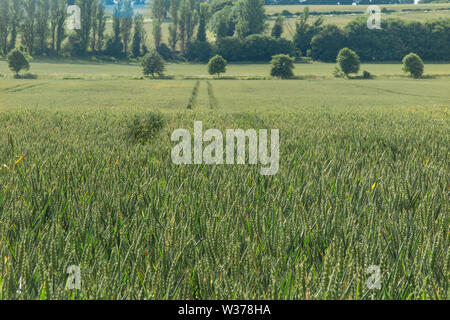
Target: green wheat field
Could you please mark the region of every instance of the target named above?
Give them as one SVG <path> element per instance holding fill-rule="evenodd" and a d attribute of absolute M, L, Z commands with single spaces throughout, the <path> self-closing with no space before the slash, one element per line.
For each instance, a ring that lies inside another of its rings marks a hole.
<path fill-rule="evenodd" d="M 38 75 L 38 80 L 13 79 L 5 61 L 0 60 L 0 135 L 0 299 L 449 299 L 450 225 L 449 207 L 450 171 L 450 64 L 425 64 L 425 78 L 413 81 L 402 73 L 400 64 L 368 64 L 360 67 L 377 76 L 372 80 L 332 78 L 334 64 L 314 63 L 296 65 L 294 80 L 270 80 L 268 64 L 233 64 L 221 80 L 209 76 L 203 64 L 168 64 L 166 80 L 143 79 L 138 65 L 55 61 L 31 61 L 31 72 Z M 174 165 L 171 160 L 171 133 L 179 127 L 192 131 L 194 121 L 202 121 L 204 128 L 280 129 L 280 169 L 275 176 L 262 176 L 257 165 Z M 140 142 L 132 137 L 156 110 L 162 115 L 163 127 Z M 81 289 L 69 290 L 67 267 L 77 265 L 81 272 Z M 370 289 L 367 284 L 371 275 L 367 270 L 370 265 L 379 266 L 381 275 L 381 289 Z"/>

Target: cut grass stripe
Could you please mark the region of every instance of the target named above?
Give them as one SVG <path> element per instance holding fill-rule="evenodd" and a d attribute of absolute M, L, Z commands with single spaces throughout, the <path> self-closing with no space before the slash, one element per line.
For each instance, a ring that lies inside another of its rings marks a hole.
<path fill-rule="evenodd" d="M 192 93 L 187 105 L 187 109 L 191 109 L 194 107 L 195 107 L 198 94 L 199 91 L 200 81 L 196 81 L 196 82 L 193 89 Z"/>
<path fill-rule="evenodd" d="M 211 109 L 214 109 L 218 107 L 218 102 L 214 94 L 213 88 L 211 83 L 209 82 L 211 81 L 207 81 L 207 87 L 209 100 L 209 104 Z"/>

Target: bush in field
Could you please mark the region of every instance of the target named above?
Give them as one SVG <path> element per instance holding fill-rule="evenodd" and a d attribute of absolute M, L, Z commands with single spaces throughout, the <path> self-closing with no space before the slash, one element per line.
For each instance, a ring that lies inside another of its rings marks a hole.
<path fill-rule="evenodd" d="M 145 75 L 151 75 L 153 78 L 156 73 L 159 77 L 163 76 L 163 75 L 165 68 L 165 62 L 158 52 L 155 50 L 151 50 L 150 52 L 145 55 L 142 61 L 143 73 Z"/>
<path fill-rule="evenodd" d="M 410 53 L 404 57 L 402 61 L 403 63 L 403 71 L 405 72 L 409 72 L 413 78 L 419 78 L 422 76 L 424 69 L 424 64 L 422 60 L 419 56 L 414 53 Z"/>
<path fill-rule="evenodd" d="M 294 74 L 293 75 L 294 63 L 294 58 L 289 57 L 288 55 L 280 54 L 272 57 L 271 64 L 272 65 L 270 75 L 276 77 L 280 77 L 284 79 L 291 78 Z"/>
<path fill-rule="evenodd" d="M 344 48 L 339 51 L 337 58 L 337 62 L 339 66 L 339 67 L 345 75 L 347 78 L 350 73 L 358 73 L 360 66 L 360 61 L 359 57 L 355 52 L 348 48 Z"/>
<path fill-rule="evenodd" d="M 7 58 L 8 66 L 11 71 L 15 72 L 15 74 L 16 78 L 19 74 L 20 70 L 25 70 L 25 71 L 29 70 L 29 63 L 25 55 L 21 50 L 17 49 L 13 49 L 8 55 Z"/>
<path fill-rule="evenodd" d="M 290 17 L 294 15 L 288 10 L 284 9 L 283 11 L 282 9 L 281 15 L 286 17 Z"/>
<path fill-rule="evenodd" d="M 209 74 L 214 75 L 212 74 L 217 74 L 218 77 L 220 77 L 220 73 L 224 73 L 226 72 L 226 68 L 227 62 L 222 56 L 218 55 L 216 55 L 209 60 L 208 66 L 208 70 Z"/>
<path fill-rule="evenodd" d="M 336 66 L 333 71 L 333 76 L 336 78 L 344 78 L 345 76 L 345 75 L 342 71 L 341 69 Z"/>
<path fill-rule="evenodd" d="M 153 137 L 163 128 L 165 124 L 165 120 L 163 116 L 160 112 L 151 112 L 143 118 L 136 115 L 133 121 L 128 127 L 128 132 L 129 136 L 133 141 L 143 143 L 150 140 Z"/>
<path fill-rule="evenodd" d="M 363 78 L 366 79 L 372 79 L 373 77 L 373 75 L 369 72 L 365 70 L 363 72 Z"/>

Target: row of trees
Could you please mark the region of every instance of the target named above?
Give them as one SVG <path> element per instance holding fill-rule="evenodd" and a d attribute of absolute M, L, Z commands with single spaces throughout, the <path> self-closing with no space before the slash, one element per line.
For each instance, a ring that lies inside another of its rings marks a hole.
<path fill-rule="evenodd" d="M 145 43 L 144 20 L 142 16 L 133 14 L 133 5 L 131 0 L 121 0 L 115 5 L 112 17 L 112 34 L 106 35 L 106 24 L 108 16 L 105 10 L 105 0 L 74 0 L 74 4 L 80 7 L 80 28 L 73 31 L 67 30 L 66 24 L 69 17 L 67 11 L 67 0 L 0 0 L 0 54 L 5 55 L 19 44 L 30 54 L 36 56 L 46 55 L 51 56 L 57 56 L 65 53 L 75 56 L 82 56 L 88 53 L 103 54 L 120 57 L 127 55 L 139 56 L 146 51 Z"/>
<path fill-rule="evenodd" d="M 356 18 L 343 28 L 332 25 L 325 25 L 322 16 L 311 20 L 308 8 L 300 15 L 295 28 L 292 41 L 282 38 L 285 25 L 283 17 L 278 16 L 271 30 L 268 30 L 263 0 L 216 0 L 209 2 L 202 0 L 153 0 L 152 5 L 152 24 L 153 46 L 166 61 L 181 56 L 193 61 L 208 61 L 210 57 L 219 54 L 229 61 L 269 61 L 275 54 L 285 54 L 293 57 L 308 56 L 315 60 L 335 61 L 338 51 L 346 46 L 358 53 L 362 61 L 376 61 L 401 60 L 408 52 L 416 52 L 425 60 L 445 61 L 450 59 L 450 19 L 441 19 L 424 22 L 408 22 L 396 19 L 383 20 L 379 31 L 367 28 L 367 17 Z M 76 57 L 91 54 L 113 56 L 118 58 L 143 56 L 148 50 L 143 16 L 134 14 L 132 0 L 121 0 L 116 3 L 112 17 L 112 34 L 106 35 L 106 24 L 108 16 L 104 8 L 104 0 L 74 0 L 81 9 L 81 29 L 73 31 L 66 30 L 65 25 L 67 19 L 66 0 L 0 0 L 0 54 L 5 55 L 20 43 L 31 55 L 58 55 L 66 53 Z M 168 22 L 168 43 L 164 43 L 163 22 Z"/>
<path fill-rule="evenodd" d="M 66 0 L 43 0 L 39 1 L 31 0 L 0 0 L 0 54 L 5 55 L 16 46 L 20 36 L 22 46 L 26 47 L 30 53 L 39 55 L 46 53 L 49 49 L 57 53 L 60 51 L 62 42 L 66 36 L 65 25 L 67 14 Z"/>

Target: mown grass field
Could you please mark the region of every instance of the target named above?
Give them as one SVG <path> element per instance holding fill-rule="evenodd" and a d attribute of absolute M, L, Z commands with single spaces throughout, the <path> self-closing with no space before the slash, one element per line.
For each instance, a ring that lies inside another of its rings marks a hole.
<path fill-rule="evenodd" d="M 430 78 L 415 80 L 402 77 L 400 65 L 370 65 L 362 66 L 380 77 L 372 80 L 332 79 L 333 64 L 297 64 L 296 73 L 310 75 L 304 80 L 261 80 L 258 76 L 267 77 L 269 65 L 230 65 L 226 76 L 253 75 L 257 80 L 229 79 L 216 80 L 206 77 L 205 65 L 168 65 L 168 73 L 177 77 L 172 80 L 141 80 L 137 66 L 47 62 L 31 64 L 31 72 L 39 75 L 37 80 L 15 80 L 8 76 L 0 80 L 0 299 L 408 299 L 448 299 L 450 268 L 449 198 L 450 92 L 449 65 L 426 65 L 425 72 Z M 280 129 L 280 169 L 275 176 L 262 176 L 256 165 L 176 165 L 172 163 L 170 134 L 177 128 L 193 129 L 193 121 L 203 121 L 204 128 Z M 130 138 L 130 124 L 158 109 L 167 121 L 162 130 L 143 144 Z M 65 290 L 70 264 L 81 268 L 81 290 Z M 366 284 L 371 275 L 366 269 L 372 265 L 380 266 L 382 289 L 369 289 Z M 197 79 L 200 85 L 196 103 L 190 111 L 186 107 Z M 5 62 L 0 61 L 0 73 L 7 74 Z"/>

